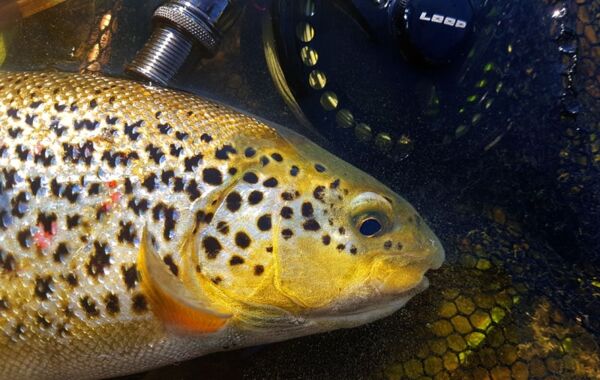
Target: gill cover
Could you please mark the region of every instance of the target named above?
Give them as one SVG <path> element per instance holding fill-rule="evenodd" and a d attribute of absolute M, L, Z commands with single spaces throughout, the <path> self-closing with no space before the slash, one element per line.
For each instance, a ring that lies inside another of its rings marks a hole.
<path fill-rule="evenodd" d="M 183 333 L 208 333 L 220 330 L 231 317 L 231 315 L 215 309 L 209 300 L 201 294 L 192 294 L 178 278 L 170 272 L 154 249 L 146 227 L 143 232 L 138 259 L 138 265 L 142 288 L 147 296 L 153 312 L 168 328 Z"/>

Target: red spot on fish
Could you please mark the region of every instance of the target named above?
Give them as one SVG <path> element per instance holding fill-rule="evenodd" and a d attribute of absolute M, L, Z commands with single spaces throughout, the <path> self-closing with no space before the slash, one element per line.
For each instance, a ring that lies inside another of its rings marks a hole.
<path fill-rule="evenodd" d="M 119 192 L 113 192 L 111 195 L 111 201 L 114 203 L 118 202 L 121 198 L 121 193 Z"/>
<path fill-rule="evenodd" d="M 42 224 L 38 225 L 38 231 L 34 234 L 33 238 L 35 243 L 37 247 L 43 250 L 47 249 L 51 245 L 53 237 L 57 234 L 57 223 L 52 221 L 51 227 L 51 231 L 49 232 L 45 230 Z"/>
<path fill-rule="evenodd" d="M 107 186 L 112 189 L 116 188 L 117 186 L 117 182 L 116 180 L 112 180 L 112 181 L 107 182 Z"/>
<path fill-rule="evenodd" d="M 106 201 L 108 202 L 103 202 L 101 206 L 104 211 L 109 211 L 112 207 L 112 202 Z"/>
<path fill-rule="evenodd" d="M 115 191 L 117 192 L 112 192 L 110 195 L 110 199 L 104 202 L 103 202 L 101 206 L 104 211 L 110 211 L 115 204 L 119 202 L 122 196 L 121 192 Z"/>

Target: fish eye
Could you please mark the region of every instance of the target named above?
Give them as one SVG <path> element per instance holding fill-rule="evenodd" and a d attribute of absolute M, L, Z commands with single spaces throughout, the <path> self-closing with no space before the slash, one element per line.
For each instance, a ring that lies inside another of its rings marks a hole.
<path fill-rule="evenodd" d="M 376 218 L 371 216 L 361 221 L 358 227 L 359 232 L 364 236 L 368 237 L 372 237 L 379 233 L 383 228 L 382 223 Z"/>

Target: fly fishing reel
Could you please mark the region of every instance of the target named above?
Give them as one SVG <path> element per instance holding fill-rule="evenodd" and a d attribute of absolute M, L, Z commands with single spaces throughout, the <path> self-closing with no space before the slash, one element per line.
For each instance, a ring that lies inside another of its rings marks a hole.
<path fill-rule="evenodd" d="M 518 88 L 546 66 L 524 61 L 524 57 L 544 57 L 531 51 L 537 47 L 531 41 L 537 34 L 521 38 L 520 31 L 530 21 L 518 13 L 533 5 L 496 2 L 492 5 L 473 0 L 334 0 L 273 0 L 264 31 L 266 57 L 271 74 L 281 94 L 299 119 L 314 126 L 330 140 L 340 144 L 344 150 L 353 149 L 359 152 L 373 152 L 400 160 L 412 154 L 435 159 L 464 158 L 489 150 L 512 128 L 514 118 L 518 116 L 520 102 L 499 100 L 517 96 L 522 89 Z"/>

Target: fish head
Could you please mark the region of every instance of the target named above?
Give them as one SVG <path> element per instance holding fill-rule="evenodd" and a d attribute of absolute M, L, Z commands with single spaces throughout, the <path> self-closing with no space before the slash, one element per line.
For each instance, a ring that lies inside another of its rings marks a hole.
<path fill-rule="evenodd" d="M 212 219 L 208 235 L 219 238 L 221 248 L 229 254 L 215 259 L 204 268 L 212 282 L 226 298 L 246 307 L 239 308 L 234 314 L 241 315 L 257 309 L 279 310 L 288 315 L 320 326 L 317 331 L 358 325 L 383 317 L 403 306 L 410 298 L 427 288 L 426 271 L 440 267 L 444 260 L 444 251 L 438 239 L 410 204 L 371 176 L 344 162 L 302 137 L 286 130 L 285 141 L 261 149 L 262 164 L 239 175 L 240 179 L 227 191 L 226 200 L 232 193 L 243 209 L 233 217 L 225 200 Z M 199 255 L 206 255 L 206 247 L 199 246 Z M 218 228 L 227 225 L 227 236 Z M 256 192 L 260 192 L 260 203 L 255 200 Z"/>

